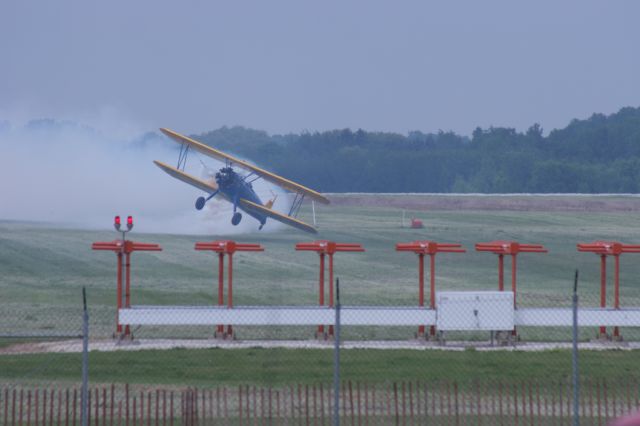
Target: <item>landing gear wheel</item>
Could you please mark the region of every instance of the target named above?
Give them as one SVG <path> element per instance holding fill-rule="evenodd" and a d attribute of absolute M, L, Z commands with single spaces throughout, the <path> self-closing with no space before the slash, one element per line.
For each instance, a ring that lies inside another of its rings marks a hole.
<path fill-rule="evenodd" d="M 198 210 L 202 210 L 206 202 L 205 198 L 204 197 L 200 197 L 196 200 L 195 204 L 195 208 Z"/>
<path fill-rule="evenodd" d="M 233 216 L 231 221 L 232 225 L 234 225 L 235 226 L 239 224 L 242 218 L 242 214 L 240 212 L 236 212 Z"/>

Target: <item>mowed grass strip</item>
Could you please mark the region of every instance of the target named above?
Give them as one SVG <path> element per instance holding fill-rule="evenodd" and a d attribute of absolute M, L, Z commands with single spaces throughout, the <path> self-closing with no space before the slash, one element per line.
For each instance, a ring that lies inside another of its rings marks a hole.
<path fill-rule="evenodd" d="M 187 349 L 104 352 L 92 352 L 89 357 L 91 383 L 128 383 L 156 385 L 184 385 L 213 386 L 239 384 L 278 385 L 294 383 L 314 383 L 331 381 L 333 376 L 333 351 L 313 349 Z M 467 382 L 477 380 L 502 380 L 508 382 L 526 380 L 561 380 L 571 375 L 571 353 L 567 350 L 556 350 L 541 352 L 504 351 L 482 352 L 472 350 L 460 351 L 375 350 L 351 349 L 341 351 L 341 372 L 343 380 L 364 381 L 371 383 L 383 383 L 391 381 L 440 380 Z M 81 354 L 0 355 L 0 380 L 13 383 L 17 381 L 46 383 L 57 382 L 74 382 L 80 380 L 81 368 Z M 640 363 L 637 351 L 584 351 L 580 353 L 581 375 L 593 380 L 639 377 Z"/>

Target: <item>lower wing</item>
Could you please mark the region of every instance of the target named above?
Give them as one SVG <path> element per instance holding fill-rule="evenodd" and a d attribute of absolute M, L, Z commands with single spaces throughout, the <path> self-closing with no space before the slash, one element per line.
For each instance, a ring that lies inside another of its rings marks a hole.
<path fill-rule="evenodd" d="M 154 161 L 155 164 L 164 171 L 171 176 L 181 181 L 191 185 L 201 190 L 210 194 L 215 193 L 218 189 L 217 184 L 211 181 L 206 181 L 193 176 L 184 172 L 165 163 L 155 160 Z M 227 197 L 221 192 L 218 192 L 218 194 L 225 198 Z"/>
<path fill-rule="evenodd" d="M 245 199 L 240 199 L 240 205 L 245 209 L 260 214 L 265 215 L 284 224 L 294 227 L 300 230 L 314 234 L 318 232 L 316 228 L 308 224 L 290 216 L 285 215 L 268 208 Z"/>

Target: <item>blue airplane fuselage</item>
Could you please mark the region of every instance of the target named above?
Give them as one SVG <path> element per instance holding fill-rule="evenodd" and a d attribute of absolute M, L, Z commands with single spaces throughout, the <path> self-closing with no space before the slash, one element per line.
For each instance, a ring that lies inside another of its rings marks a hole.
<path fill-rule="evenodd" d="M 225 167 L 215 174 L 215 178 L 219 191 L 225 195 L 233 204 L 235 213 L 236 209 L 239 208 L 257 220 L 263 225 L 266 223 L 267 216 L 251 211 L 245 210 L 239 202 L 240 199 L 244 199 L 260 205 L 264 205 L 254 190 L 251 183 L 247 182 L 230 167 Z"/>

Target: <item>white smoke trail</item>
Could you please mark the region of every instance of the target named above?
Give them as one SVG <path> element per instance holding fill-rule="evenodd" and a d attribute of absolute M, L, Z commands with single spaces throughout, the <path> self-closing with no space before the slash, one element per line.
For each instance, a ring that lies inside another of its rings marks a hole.
<path fill-rule="evenodd" d="M 217 234 L 224 235 L 257 231 L 259 223 L 246 214 L 238 228 L 230 224 L 232 206 L 223 201 L 211 200 L 206 211 L 197 212 L 194 207 L 194 201 L 202 192 L 166 175 L 151 162 L 156 159 L 173 165 L 177 159 L 177 145 L 158 133 L 143 133 L 137 126 L 103 117 L 94 121 L 101 123 L 100 128 L 81 125 L 73 122 L 33 121 L 23 124 L 0 122 L 0 150 L 4 161 L 0 169 L 0 220 L 18 220 L 47 222 L 83 227 L 105 229 L 110 228 L 115 215 L 134 215 L 136 231 L 186 234 Z M 254 186 L 265 202 L 270 197 L 268 184 L 255 182 Z M 188 172 L 198 175 L 202 174 L 202 166 L 191 158 Z M 287 209 L 285 195 L 279 195 L 275 208 Z M 262 232 L 282 228 L 277 222 L 269 221 Z"/>

